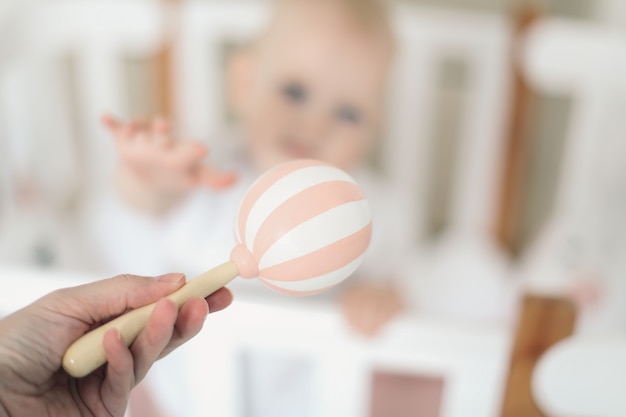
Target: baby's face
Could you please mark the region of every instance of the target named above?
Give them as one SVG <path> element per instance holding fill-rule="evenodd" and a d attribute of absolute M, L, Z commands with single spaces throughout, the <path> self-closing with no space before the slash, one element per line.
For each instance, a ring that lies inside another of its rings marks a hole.
<path fill-rule="evenodd" d="M 322 160 L 344 169 L 349 169 L 362 159 L 379 127 L 383 94 L 390 55 L 382 40 L 344 25 L 336 18 L 323 17 L 325 25 L 321 26 L 315 18 L 308 19 L 297 16 L 290 22 L 282 22 L 283 27 L 272 30 L 263 40 L 254 53 L 249 87 L 241 114 L 249 149 L 256 166 L 263 170 L 287 160 L 297 158 L 312 158 Z"/>

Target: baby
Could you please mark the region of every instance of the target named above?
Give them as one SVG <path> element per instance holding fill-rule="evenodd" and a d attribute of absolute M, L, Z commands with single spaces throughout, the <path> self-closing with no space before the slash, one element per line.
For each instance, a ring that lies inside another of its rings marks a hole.
<path fill-rule="evenodd" d="M 98 235 L 105 244 L 111 229 L 126 230 L 128 236 L 111 251 L 111 245 L 102 244 L 106 264 L 116 270 L 135 271 L 144 274 L 165 270 L 178 269 L 199 273 L 227 258 L 233 246 L 232 227 L 240 198 L 255 177 L 277 164 L 295 158 L 312 158 L 325 161 L 352 173 L 364 188 L 372 203 L 376 222 L 371 252 L 372 262 L 365 262 L 361 271 L 367 271 L 367 275 L 381 277 L 376 285 L 354 285 L 343 298 L 348 321 L 359 331 L 372 335 L 401 308 L 400 298 L 387 279 L 392 273 L 392 261 L 403 247 L 393 245 L 398 239 L 393 227 L 401 222 L 391 220 L 399 215 L 401 204 L 395 205 L 385 188 L 365 167 L 366 157 L 381 129 L 386 85 L 393 54 L 393 39 L 383 6 L 377 0 L 277 0 L 269 26 L 252 45 L 234 54 L 229 61 L 229 100 L 241 128 L 242 150 L 231 158 L 237 168 L 235 172 L 221 172 L 206 162 L 207 148 L 197 141 L 174 139 L 166 121 L 157 119 L 147 122 L 122 123 L 107 115 L 103 120 L 114 136 L 120 160 L 117 176 L 117 189 L 124 200 L 100 209 L 119 224 L 114 228 L 104 221 Z M 146 258 L 140 259 L 135 247 L 142 247 Z M 366 305 L 377 307 L 363 315 Z"/>
<path fill-rule="evenodd" d="M 239 201 L 246 189 L 260 173 L 282 162 L 296 158 L 312 158 L 325 161 L 350 172 L 364 189 L 371 202 L 375 224 L 372 243 L 366 259 L 350 285 L 340 287 L 342 304 L 348 323 L 359 333 L 374 335 L 404 307 L 394 278 L 395 261 L 404 248 L 401 238 L 401 203 L 395 201 L 390 192 L 366 167 L 366 158 L 382 129 L 384 99 L 393 53 L 393 38 L 384 5 L 376 0 L 276 0 L 268 28 L 251 45 L 232 54 L 228 67 L 228 98 L 240 128 L 242 147 L 228 159 L 235 168 L 232 172 L 221 172 L 205 160 L 209 149 L 199 142 L 174 138 L 166 121 L 157 119 L 147 122 L 122 123 L 107 115 L 103 121 L 114 137 L 120 159 L 116 188 L 123 199 L 100 207 L 112 221 L 100 222 L 99 236 L 106 263 L 116 270 L 146 274 L 166 270 L 182 270 L 199 273 L 226 259 L 234 244 L 232 228 Z M 113 248 L 108 242 L 114 229 L 126 231 L 127 237 Z M 236 292 L 257 285 L 257 280 L 232 283 Z M 137 247 L 142 247 L 143 259 L 139 258 Z"/>

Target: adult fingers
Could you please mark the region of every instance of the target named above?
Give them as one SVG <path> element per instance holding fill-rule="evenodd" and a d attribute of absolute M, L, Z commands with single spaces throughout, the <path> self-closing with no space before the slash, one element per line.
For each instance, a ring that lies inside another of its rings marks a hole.
<path fill-rule="evenodd" d="M 150 304 L 162 298 L 183 286 L 185 282 L 185 274 L 175 273 L 161 276 L 156 278 L 127 275 L 122 275 L 88 284 L 56 291 L 50 295 L 46 302 L 49 307 L 66 316 L 71 316 L 82 321 L 88 326 L 99 323 L 116 316 L 128 310 Z"/>
<path fill-rule="evenodd" d="M 177 308 L 174 302 L 168 299 L 163 299 L 157 303 L 145 327 L 131 346 L 131 350 L 134 360 L 134 366 L 135 384 L 143 379 L 154 362 L 160 357 L 162 352 L 171 340 L 178 314 Z"/>
<path fill-rule="evenodd" d="M 106 376 L 103 382 L 100 390 L 102 401 L 106 409 L 111 415 L 120 416 L 124 413 L 131 390 L 135 386 L 134 365 L 133 358 L 130 351 L 127 347 L 116 329 L 111 329 L 104 335 L 103 344 L 107 359 L 107 365 Z"/>
<path fill-rule="evenodd" d="M 231 304 L 233 298 L 231 293 L 225 286 L 209 296 L 205 299 L 197 298 L 190 299 L 180 310 L 172 338 L 166 349 L 162 353 L 161 357 L 164 357 L 176 348 L 183 344 L 193 337 L 201 330 L 208 313 L 213 313 L 222 310 Z"/>
<path fill-rule="evenodd" d="M 209 313 L 213 313 L 221 310 L 227 307 L 231 304 L 233 300 L 233 296 L 231 292 L 228 288 L 224 287 L 205 298 L 209 308 Z"/>
<path fill-rule="evenodd" d="M 179 312 L 171 339 L 160 355 L 161 359 L 196 335 L 202 328 L 206 317 L 209 312 L 209 308 L 206 301 L 200 298 L 192 298 L 186 302 Z"/>

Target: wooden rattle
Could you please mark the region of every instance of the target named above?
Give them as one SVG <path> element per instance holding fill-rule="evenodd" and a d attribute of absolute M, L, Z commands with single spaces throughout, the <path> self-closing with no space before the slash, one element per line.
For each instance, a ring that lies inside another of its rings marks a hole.
<path fill-rule="evenodd" d="M 167 296 L 180 308 L 191 297 L 205 298 L 238 276 L 249 278 L 257 277 L 270 288 L 291 295 L 306 295 L 318 293 L 330 288 L 347 278 L 360 263 L 371 239 L 371 216 L 369 206 L 364 194 L 352 178 L 343 171 L 328 164 L 313 160 L 298 160 L 285 163 L 268 171 L 251 186 L 242 200 L 236 220 L 235 231 L 237 244 L 231 253 L 229 261 L 191 280 L 177 291 Z M 68 348 L 63 359 L 63 368 L 74 377 L 86 376 L 106 362 L 102 336 L 111 328 L 116 328 L 129 347 L 144 327 L 156 303 L 129 312 L 82 336 Z"/>

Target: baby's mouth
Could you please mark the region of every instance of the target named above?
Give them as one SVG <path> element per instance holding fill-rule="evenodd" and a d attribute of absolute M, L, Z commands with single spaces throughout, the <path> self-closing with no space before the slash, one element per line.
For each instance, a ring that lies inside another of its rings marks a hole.
<path fill-rule="evenodd" d="M 295 159 L 310 158 L 314 158 L 314 151 L 313 147 L 304 144 L 296 139 L 291 138 L 287 138 L 282 142 L 282 147 L 289 157 Z"/>

